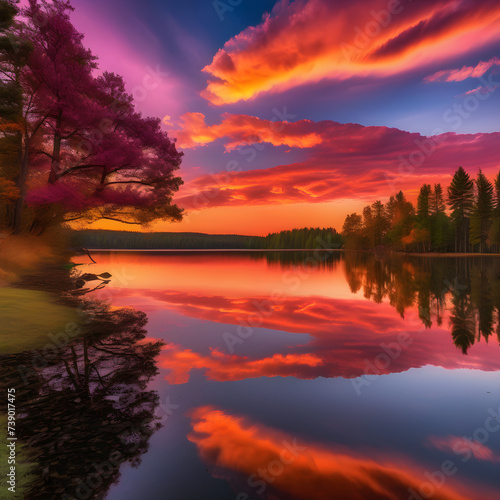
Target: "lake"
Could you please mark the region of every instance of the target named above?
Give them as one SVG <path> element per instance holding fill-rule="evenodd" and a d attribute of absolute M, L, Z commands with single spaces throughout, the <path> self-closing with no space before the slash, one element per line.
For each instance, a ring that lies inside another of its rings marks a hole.
<path fill-rule="evenodd" d="M 321 252 L 103 252 L 92 254 L 99 264 L 79 266 L 81 273 L 111 273 L 110 284 L 90 294 L 96 299 L 109 301 L 114 308 L 131 307 L 147 314 L 147 340 L 164 340 L 155 362 L 160 373 L 147 379 L 147 389 L 160 396 L 154 410 L 161 427 L 150 435 L 135 467 L 123 463 L 119 481 L 109 487 L 108 500 L 152 500 L 345 499 L 498 499 L 500 486 L 500 344 L 500 263 L 495 257 L 446 259 Z M 140 371 L 153 369 L 145 362 L 134 369 Z"/>

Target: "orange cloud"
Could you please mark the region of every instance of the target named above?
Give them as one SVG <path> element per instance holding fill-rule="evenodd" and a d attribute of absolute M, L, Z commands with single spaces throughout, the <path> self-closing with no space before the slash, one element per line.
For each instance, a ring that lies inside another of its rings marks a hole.
<path fill-rule="evenodd" d="M 278 133 L 273 122 L 243 115 L 224 115 L 220 125 L 205 127 L 203 114 L 187 119 L 182 135 L 185 144 L 206 144 L 217 139 L 223 139 L 227 149 L 264 141 L 309 149 L 307 158 L 304 162 L 240 172 L 234 170 L 214 175 L 196 178 L 184 186 L 176 202 L 189 210 L 229 205 L 266 205 L 292 203 L 325 202 L 337 199 L 385 197 L 400 189 L 417 191 L 421 184 L 432 176 L 434 182 L 448 182 L 453 172 L 461 165 L 474 175 L 479 165 L 487 172 L 500 167 L 500 153 L 498 149 L 500 133 L 478 134 L 457 134 L 453 132 L 428 137 L 392 128 L 377 126 L 367 127 L 357 124 L 342 124 L 331 121 L 314 122 L 309 120 L 281 124 L 283 128 Z M 247 159 L 252 159 L 250 150 Z M 255 159 L 259 153 L 255 149 Z"/>
<path fill-rule="evenodd" d="M 458 46 L 463 51 L 471 51 L 500 39 L 500 6 L 496 0 L 447 0 L 437 3 L 433 0 L 422 0 L 417 2 L 378 0 L 356 0 L 340 4 L 324 0 L 280 0 L 259 25 L 249 27 L 225 43 L 204 70 L 211 78 L 202 95 L 216 106 L 251 99 L 262 92 L 278 92 L 325 79 L 342 80 L 355 76 L 385 77 L 445 60 L 456 55 Z"/>
<path fill-rule="evenodd" d="M 320 365 L 322 361 L 319 357 L 313 354 L 289 354 L 285 355 L 277 354 L 267 358 L 252 360 L 245 357 L 226 354 L 219 350 L 212 348 L 210 356 L 203 356 L 189 349 L 184 350 L 178 346 L 170 344 L 163 348 L 158 365 L 171 371 L 165 378 L 170 384 L 182 384 L 188 382 L 190 371 L 194 369 L 207 369 L 207 378 L 211 380 L 226 381 L 243 380 L 249 378 L 256 378 L 266 376 L 273 377 L 278 376 L 294 376 L 303 369 Z"/>
<path fill-rule="evenodd" d="M 478 78 L 482 76 L 492 67 L 496 65 L 500 65 L 500 59 L 495 57 L 485 62 L 482 61 L 475 66 L 464 66 L 460 69 L 443 70 L 428 76 L 423 80 L 426 82 L 449 82 L 453 81 L 458 82 L 462 81 L 468 78 Z M 470 91 L 467 93 L 475 92 L 475 91 Z"/>
<path fill-rule="evenodd" d="M 205 122 L 205 116 L 201 113 L 187 113 L 181 117 L 180 122 L 181 129 L 173 132 L 177 138 L 180 148 L 191 148 L 208 144 L 220 138 L 229 138 L 225 143 L 226 150 L 230 151 L 242 145 L 265 142 L 277 146 L 285 145 L 300 148 L 308 148 L 320 144 L 323 140 L 317 131 L 307 129 L 314 123 L 306 119 L 295 123 L 282 122 L 273 122 L 246 115 L 234 115 L 226 113 L 222 115 L 222 121 L 219 125 L 207 126 Z"/>
<path fill-rule="evenodd" d="M 425 478 L 423 469 L 415 465 L 406 465 L 399 459 L 365 458 L 352 453 L 304 441 L 241 417 L 232 415 L 207 405 L 191 412 L 192 432 L 187 438 L 195 444 L 202 459 L 214 468 L 213 474 L 232 482 L 236 487 L 253 488 L 253 494 L 268 491 L 269 498 L 288 498 L 296 500 L 322 500 L 326 498 L 340 498 L 344 500 L 376 499 L 399 500 L 411 497 L 409 488 L 418 491 Z M 455 488 L 446 485 L 436 490 L 432 498 L 436 500 L 463 500 L 467 498 Z"/>

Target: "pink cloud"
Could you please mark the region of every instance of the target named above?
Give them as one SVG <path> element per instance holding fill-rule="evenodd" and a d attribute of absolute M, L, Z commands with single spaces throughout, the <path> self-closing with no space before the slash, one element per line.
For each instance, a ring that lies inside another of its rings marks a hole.
<path fill-rule="evenodd" d="M 500 457 L 496 455 L 491 448 L 470 438 L 449 435 L 447 436 L 429 436 L 427 439 L 427 444 L 441 451 L 453 454 L 467 455 L 471 456 L 480 461 L 489 461 L 495 463 L 500 461 Z"/>
<path fill-rule="evenodd" d="M 464 93 L 457 96 L 455 97 L 463 97 L 468 95 L 477 94 L 484 95 L 493 93 L 499 86 L 500 85 L 485 87 L 481 85 L 480 86 L 474 89 L 467 91 Z"/>
<path fill-rule="evenodd" d="M 469 78 L 480 78 L 492 67 L 500 64 L 500 59 L 495 57 L 485 62 L 482 61 L 475 66 L 464 66 L 460 69 L 456 69 L 442 70 L 428 76 L 423 80 L 426 82 L 459 82 Z M 475 91 L 470 91 L 467 93 L 471 93 Z"/>
<path fill-rule="evenodd" d="M 411 133 L 388 127 L 366 127 L 356 124 L 342 124 L 331 121 L 314 122 L 309 120 L 281 124 L 277 129 L 277 123 L 243 115 L 224 115 L 220 124 L 206 127 L 202 114 L 187 117 L 185 129 L 179 135 L 186 144 L 205 144 L 220 139 L 227 149 L 263 142 L 307 149 L 308 157 L 301 162 L 241 172 L 222 172 L 217 175 L 197 177 L 184 187 L 176 201 L 186 208 L 203 208 L 228 205 L 258 205 L 284 203 L 324 202 L 348 198 L 385 197 L 400 189 L 415 190 L 432 175 L 433 182 L 447 182 L 459 165 L 470 170 L 473 176 L 480 165 L 488 173 L 500 167 L 500 133 L 478 134 L 465 134 L 447 133 L 428 138 L 417 133 Z"/>

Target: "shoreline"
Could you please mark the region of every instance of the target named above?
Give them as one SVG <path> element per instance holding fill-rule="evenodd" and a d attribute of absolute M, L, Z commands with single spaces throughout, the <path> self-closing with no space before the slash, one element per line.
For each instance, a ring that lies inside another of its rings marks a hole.
<path fill-rule="evenodd" d="M 228 252 L 233 253 L 244 252 L 248 253 L 291 252 L 307 252 L 326 251 L 330 253 L 370 253 L 377 256 L 377 252 L 369 250 L 330 249 L 323 248 L 313 249 L 118 249 L 114 248 L 104 249 L 101 248 L 97 249 L 88 248 L 89 252 L 94 253 L 121 252 L 142 253 L 140 252 L 155 253 L 221 253 Z M 500 253 L 477 253 L 473 252 L 461 253 L 428 252 L 426 253 L 418 252 L 389 251 L 382 252 L 378 255 L 390 257 L 392 255 L 415 257 L 455 258 L 464 257 L 484 257 L 489 258 L 493 257 L 497 258 L 500 257 Z"/>
<path fill-rule="evenodd" d="M 315 249 L 96 249 L 88 248 L 89 252 L 93 253 L 114 252 L 155 252 L 162 253 L 185 252 L 313 252 L 317 251 L 340 252 L 344 252 L 344 249 L 327 249 L 323 248 Z"/>
<path fill-rule="evenodd" d="M 438 258 L 449 257 L 457 258 L 460 257 L 484 257 L 488 258 L 493 257 L 497 258 L 500 257 L 500 254 L 496 253 L 476 253 L 472 252 L 462 253 L 431 253 L 433 252 L 426 253 L 422 253 L 398 252 L 398 254 L 403 255 L 419 257 L 440 257 Z"/>

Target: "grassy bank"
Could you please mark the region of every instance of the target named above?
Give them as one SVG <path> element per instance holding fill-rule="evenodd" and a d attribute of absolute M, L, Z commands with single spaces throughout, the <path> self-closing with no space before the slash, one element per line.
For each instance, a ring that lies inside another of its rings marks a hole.
<path fill-rule="evenodd" d="M 43 291 L 5 287 L 1 287 L 0 292 L 0 316 L 2 320 L 0 327 L 0 354 L 5 355 L 41 348 L 51 342 L 49 335 L 64 331 L 67 324 L 77 321 L 78 317 L 75 309 L 56 303 L 57 296 Z"/>
<path fill-rule="evenodd" d="M 0 243 L 0 356 L 40 348 L 50 343 L 49 335 L 64 331 L 66 324 L 78 320 L 76 310 L 62 303 L 58 283 L 63 290 L 67 285 L 68 274 L 63 267 L 69 260 L 68 242 L 67 232 L 58 231 L 39 237 L 27 235 L 1 237 Z"/>

